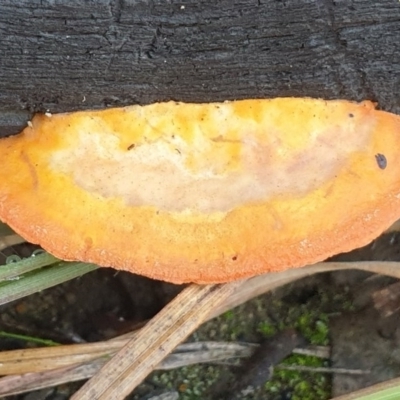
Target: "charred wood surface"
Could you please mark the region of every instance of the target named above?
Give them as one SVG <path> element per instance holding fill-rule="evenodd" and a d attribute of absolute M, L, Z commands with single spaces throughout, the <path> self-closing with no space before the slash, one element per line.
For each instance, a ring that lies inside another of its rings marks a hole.
<path fill-rule="evenodd" d="M 25 123 L 30 113 L 50 111 L 54 113 L 81 109 L 140 104 L 169 100 L 205 102 L 233 99 L 285 96 L 307 96 L 358 100 L 370 99 L 378 102 L 382 109 L 400 113 L 400 3 L 395 0 L 212 0 L 110 0 L 19 0 L 0 1 L 0 135 L 8 134 Z"/>

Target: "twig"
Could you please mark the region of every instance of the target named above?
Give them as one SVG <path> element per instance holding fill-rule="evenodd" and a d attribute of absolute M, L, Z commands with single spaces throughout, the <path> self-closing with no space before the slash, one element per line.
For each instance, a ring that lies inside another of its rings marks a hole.
<path fill-rule="evenodd" d="M 242 373 L 241 377 L 237 379 L 237 384 L 235 385 L 235 391 L 239 392 L 247 386 L 259 386 L 269 379 L 272 374 L 273 367 L 277 365 L 285 358 L 292 353 L 293 349 L 300 344 L 304 344 L 305 339 L 292 329 L 288 329 L 279 333 L 270 339 L 266 339 L 248 360 L 242 368 Z"/>
<path fill-rule="evenodd" d="M 214 363 L 221 360 L 237 358 L 243 358 L 251 356 L 255 350 L 259 348 L 259 344 L 241 343 L 215 342 L 198 342 L 179 345 L 176 350 L 160 363 L 157 369 L 164 370 L 168 370 L 190 365 L 204 363 Z"/>
<path fill-rule="evenodd" d="M 286 365 L 282 364 L 276 366 L 275 369 L 287 370 L 294 371 L 311 372 L 316 373 L 328 373 L 332 374 L 335 373 L 339 374 L 358 375 L 364 375 L 372 373 L 370 370 L 352 369 L 341 368 L 319 367 L 302 366 L 294 365 Z"/>
<path fill-rule="evenodd" d="M 172 392 L 164 393 L 154 396 L 150 398 L 147 399 L 149 400 L 178 400 L 179 398 L 179 393 L 175 391 Z"/>
<path fill-rule="evenodd" d="M 266 339 L 247 361 L 239 368 L 234 381 L 227 381 L 223 380 L 216 383 L 214 389 L 210 389 L 216 398 L 222 398 L 232 400 L 237 399 L 239 394 L 241 396 L 242 391 L 249 387 L 258 387 L 262 385 L 271 378 L 273 371 L 273 367 L 280 363 L 282 360 L 292 353 L 292 351 L 296 346 L 305 341 L 294 329 L 288 329 L 279 333 L 270 339 Z"/>
<path fill-rule="evenodd" d="M 295 354 L 301 355 L 312 356 L 319 358 L 328 359 L 330 358 L 330 354 L 331 348 L 328 346 L 307 346 L 309 347 L 301 348 L 297 348 L 293 349 L 292 353 Z"/>

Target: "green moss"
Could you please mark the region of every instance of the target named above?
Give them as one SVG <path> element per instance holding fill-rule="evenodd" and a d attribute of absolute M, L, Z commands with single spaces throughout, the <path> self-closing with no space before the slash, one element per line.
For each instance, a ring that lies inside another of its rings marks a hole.
<path fill-rule="evenodd" d="M 299 331 L 311 344 L 316 345 L 327 345 L 329 341 L 328 316 L 322 313 L 318 315 L 313 315 L 313 313 L 307 313 L 300 316 L 300 317 L 295 324 L 295 326 Z"/>
<path fill-rule="evenodd" d="M 272 379 L 266 383 L 265 388 L 268 393 L 273 394 L 284 389 L 290 391 L 292 400 L 324 400 L 330 398 L 330 383 L 324 374 L 319 373 L 299 371 L 280 369 L 276 369 Z M 310 310 L 305 307 L 301 307 L 302 312 L 293 325 L 311 344 L 318 345 L 329 345 L 329 330 L 328 326 L 329 318 L 327 314 L 315 309 Z M 314 367 L 321 367 L 325 366 L 325 361 L 319 358 L 313 356 L 295 355 L 295 354 L 286 358 L 281 364 L 284 365 Z"/>
<path fill-rule="evenodd" d="M 272 394 L 285 388 L 292 393 L 291 399 L 295 400 L 324 400 L 330 398 L 330 385 L 329 381 L 324 374 L 311 372 L 288 370 L 283 369 L 275 369 L 272 380 L 266 383 L 265 387 L 266 391 Z M 295 366 L 318 367 L 323 367 L 325 362 L 317 357 L 298 355 L 291 355 L 281 363 L 282 367 L 285 365 Z"/>
<path fill-rule="evenodd" d="M 261 333 L 265 338 L 271 337 L 276 334 L 277 330 L 277 327 L 271 323 L 263 321 L 258 324 L 257 332 Z"/>
<path fill-rule="evenodd" d="M 227 320 L 228 321 L 232 320 L 234 318 L 234 314 L 233 310 L 229 310 L 225 312 L 222 316 L 222 318 Z"/>
<path fill-rule="evenodd" d="M 329 318 L 343 311 L 347 311 L 351 303 L 348 293 L 338 293 L 336 288 L 326 286 L 301 304 L 295 297 L 285 300 L 269 295 L 261 296 L 221 315 L 221 316 L 206 323 L 190 337 L 191 341 L 205 341 L 209 340 L 224 341 L 236 341 L 259 342 L 261 337 L 268 338 L 288 328 L 294 328 L 312 344 L 317 345 L 329 345 Z M 264 385 L 242 399 L 262 400 L 266 399 L 273 400 L 281 398 L 281 392 L 291 393 L 291 400 L 324 400 L 330 398 L 330 376 L 325 374 L 312 372 L 285 370 L 277 367 L 271 380 Z M 222 377 L 230 376 L 237 380 L 236 370 L 226 366 L 195 365 L 166 372 L 153 373 L 151 380 L 158 388 L 170 387 L 180 392 L 180 400 L 209 400 L 216 398 L 207 393 L 210 387 L 217 382 L 221 382 Z M 314 367 L 325 367 L 326 361 L 315 357 L 298 355 L 290 355 L 281 364 Z M 137 395 L 132 398 L 137 399 L 143 398 Z M 287 288 L 284 295 L 287 296 Z"/>

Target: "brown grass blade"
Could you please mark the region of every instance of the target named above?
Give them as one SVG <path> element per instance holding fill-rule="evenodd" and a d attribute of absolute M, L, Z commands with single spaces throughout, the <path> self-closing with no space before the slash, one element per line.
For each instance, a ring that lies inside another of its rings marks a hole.
<path fill-rule="evenodd" d="M 228 299 L 216 306 L 210 315 L 210 319 L 215 317 L 251 299 L 269 291 L 285 285 L 299 279 L 319 273 L 339 270 L 356 269 L 365 271 L 394 277 L 400 279 L 400 262 L 374 261 L 363 261 L 361 262 L 323 262 L 302 268 L 289 270 L 282 272 L 265 274 L 251 278 L 246 281 L 240 286 L 235 291 Z"/>
<path fill-rule="evenodd" d="M 135 338 L 129 341 L 105 366 L 74 395 L 72 399 L 88 400 L 95 399 L 124 399 L 149 373 L 153 371 L 166 356 L 204 321 L 215 305 L 226 299 L 241 282 L 236 282 L 227 284 L 199 286 L 193 284 L 186 288 L 144 327 Z"/>
<path fill-rule="evenodd" d="M 63 365 L 59 362 L 54 362 L 57 358 L 47 358 L 47 360 L 53 367 L 51 370 L 46 370 L 44 361 L 42 364 L 43 370 L 4 377 L 0 379 L 0 395 L 7 396 L 18 394 L 24 392 L 81 380 L 89 378 L 99 371 L 115 352 L 111 351 L 107 354 L 103 354 L 97 358 L 80 364 L 73 363 L 72 361 L 77 359 L 72 358 L 70 364 L 63 367 L 54 368 L 55 365 Z M 160 369 L 167 370 L 200 363 L 217 362 L 221 360 L 227 359 L 247 357 L 251 355 L 258 346 L 257 344 L 243 343 L 217 342 L 197 342 L 179 345 L 176 350 L 160 363 L 156 369 Z M 67 356 L 62 358 L 67 365 L 68 360 Z M 106 345 L 110 342 L 102 342 Z M 297 349 L 300 350 L 307 351 L 307 349 Z M 69 346 L 59 346 L 67 348 Z M 6 361 L 5 366 L 9 365 Z M 85 347 L 88 345 L 79 345 Z M 123 347 L 121 343 L 120 348 Z"/>
<path fill-rule="evenodd" d="M 44 378 L 48 370 L 58 369 L 64 371 L 56 382 L 52 374 L 50 382 L 57 384 L 88 378 L 87 371 L 97 372 L 101 365 L 97 360 L 101 358 L 103 363 L 124 346 L 133 338 L 137 338 L 138 332 L 132 332 L 117 338 L 104 342 L 72 345 L 0 352 L 0 375 L 13 374 L 18 374 L 15 380 L 23 385 L 26 373 L 38 373 L 37 380 L 38 384 L 42 384 L 39 377 Z M 285 284 L 315 273 L 346 269 L 359 269 L 400 278 L 400 262 L 377 262 L 363 262 L 321 263 L 300 269 L 268 274 L 252 278 L 239 284 L 226 300 L 214 308 L 210 314 L 206 316 L 206 320 L 213 318 L 255 297 Z M 12 394 L 5 391 L 9 381 L 8 377 L 0 379 L 0 395 Z M 85 364 L 80 363 L 87 363 L 96 365 L 98 369 L 91 369 Z M 83 374 L 76 374 L 75 368 Z M 49 383 L 47 387 L 53 385 Z M 47 386 L 38 386 L 38 388 Z"/>
<path fill-rule="evenodd" d="M 62 384 L 77 381 L 91 377 L 103 366 L 107 359 L 99 358 L 88 363 L 79 365 L 75 365 L 56 369 L 42 373 L 29 373 L 21 375 L 14 375 L 1 378 L 1 388 L 0 395 L 5 396 L 14 395 L 30 391 L 37 390 Z"/>

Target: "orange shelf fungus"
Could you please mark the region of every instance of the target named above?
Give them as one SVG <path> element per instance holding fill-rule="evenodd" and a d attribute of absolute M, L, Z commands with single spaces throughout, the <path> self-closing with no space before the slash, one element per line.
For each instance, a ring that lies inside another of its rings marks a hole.
<path fill-rule="evenodd" d="M 269 100 L 248 100 L 209 104 L 159 103 L 151 105 L 53 115 L 37 115 L 21 134 L 0 140 L 0 218 L 25 238 L 63 259 L 87 261 L 176 283 L 187 282 L 208 283 L 229 281 L 268 272 L 303 266 L 369 243 L 400 217 L 400 116 L 376 110 L 371 102 L 328 101 L 303 98 L 278 98 Z"/>

